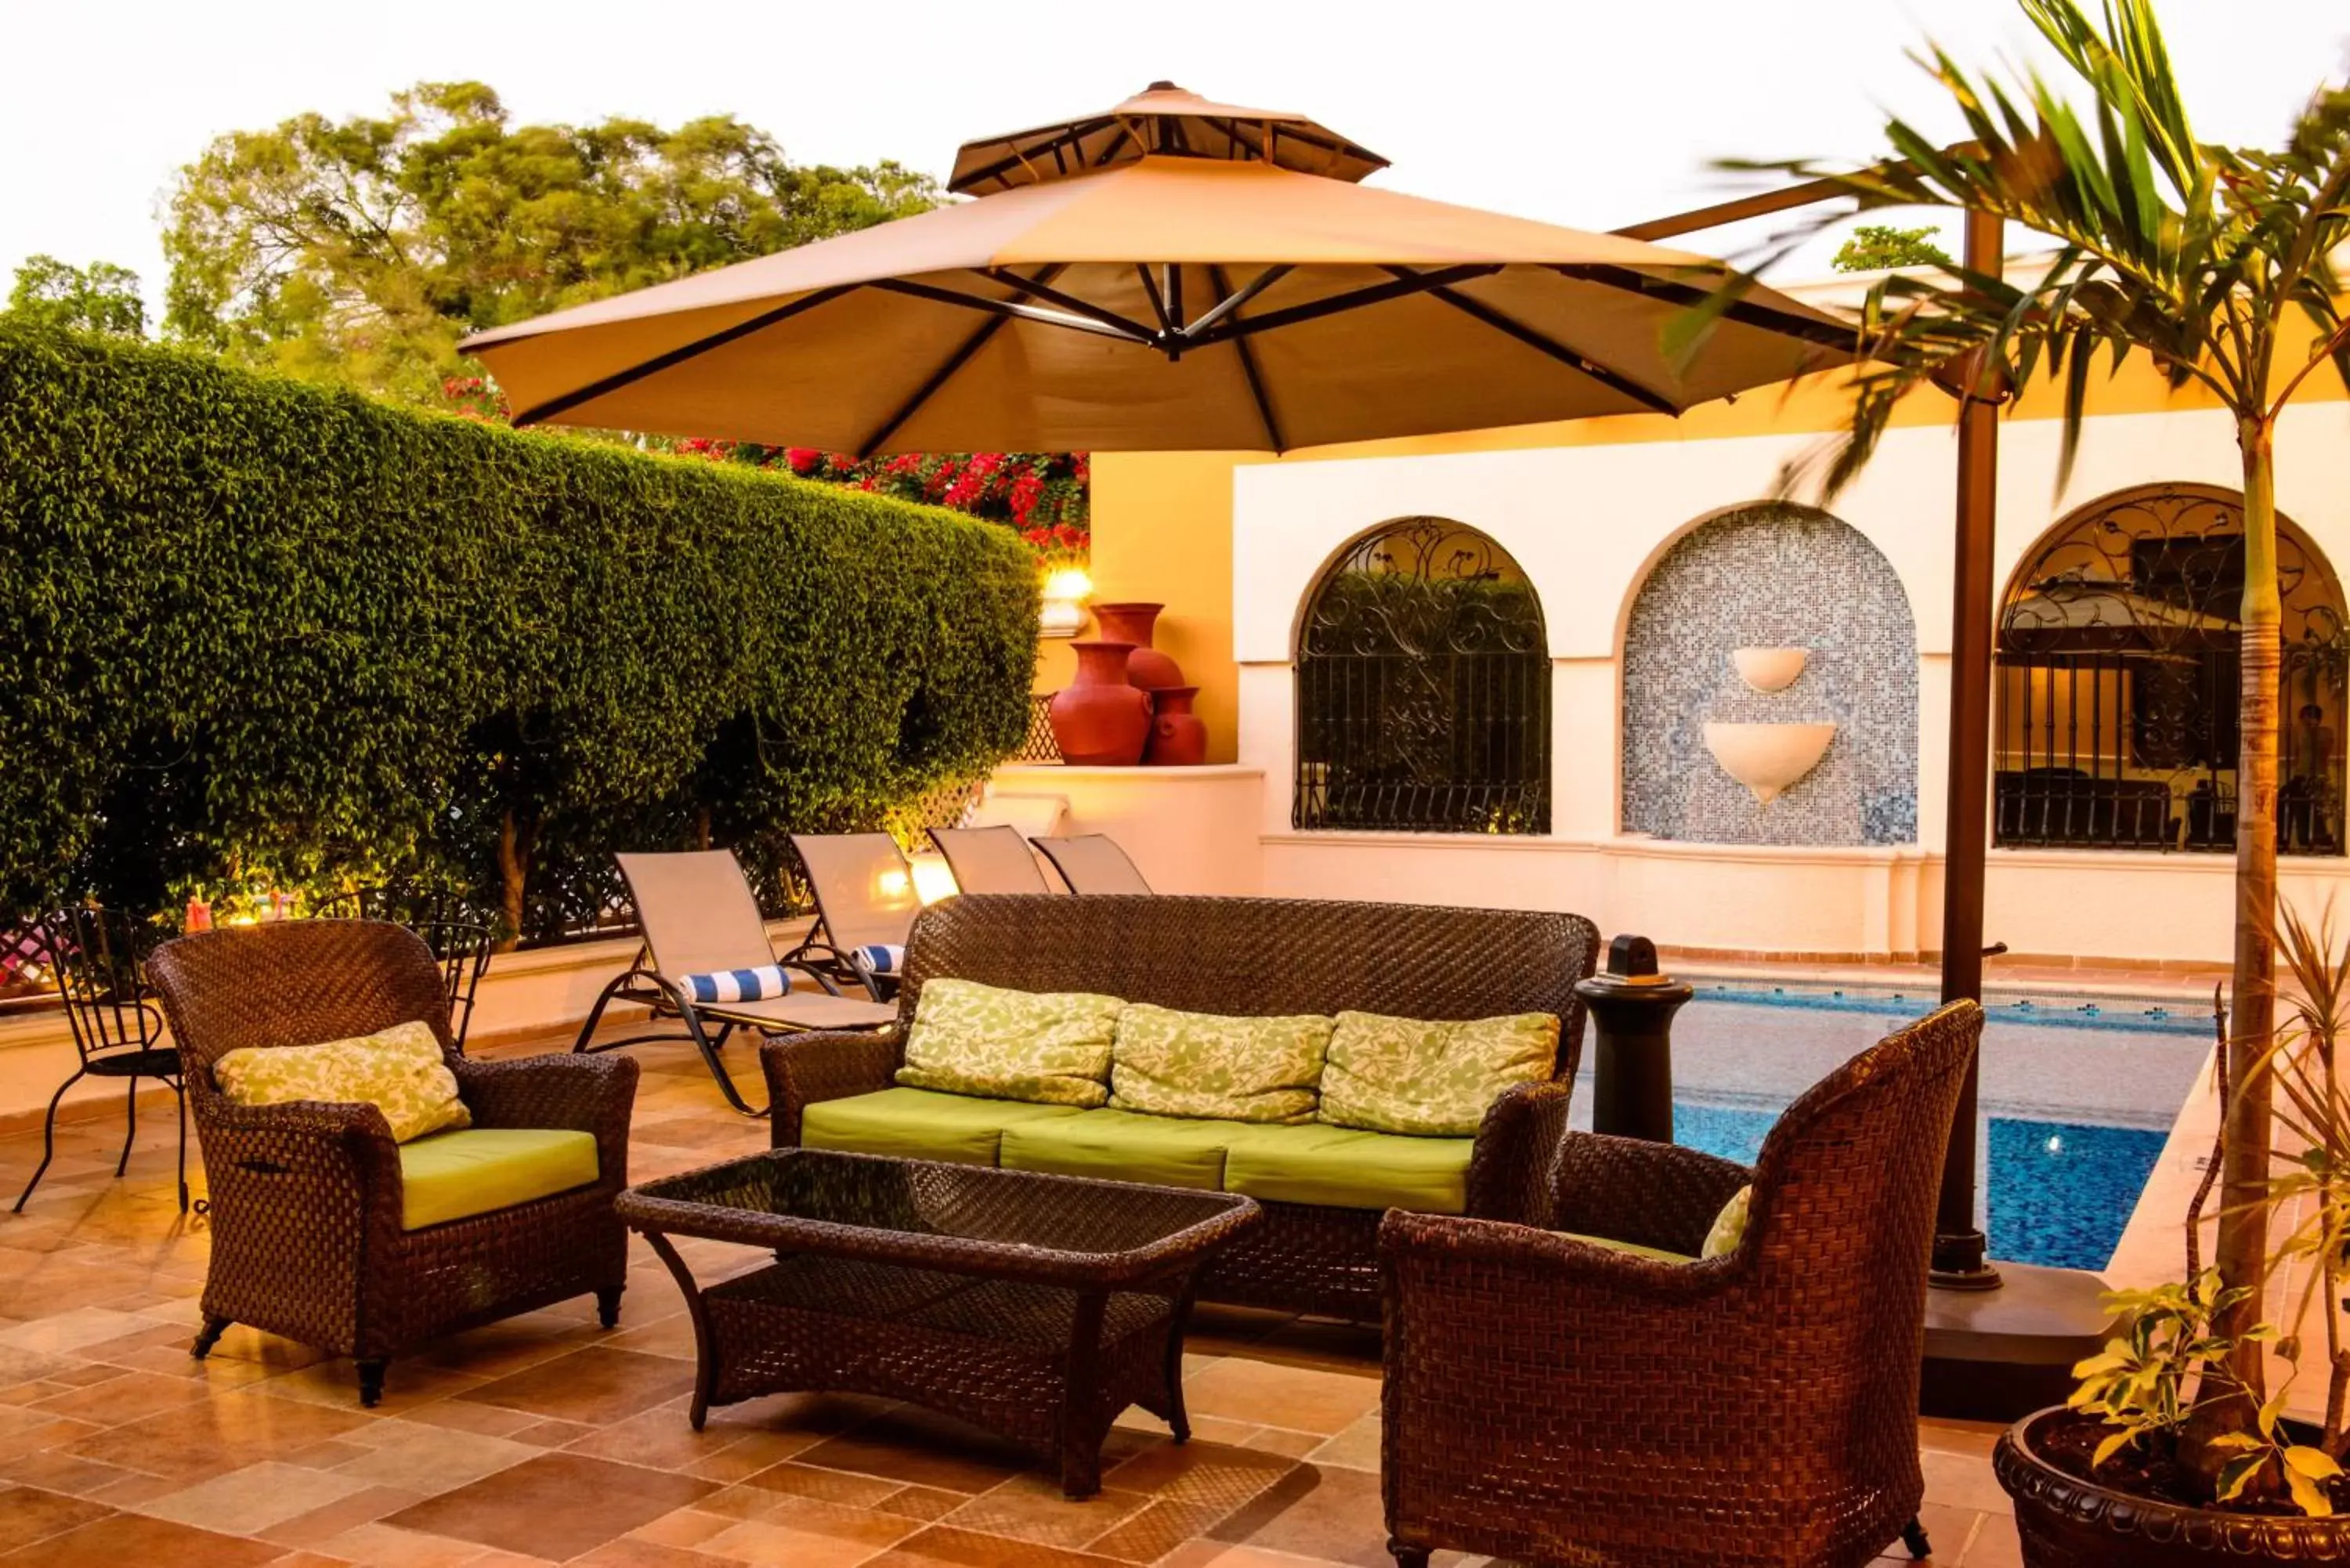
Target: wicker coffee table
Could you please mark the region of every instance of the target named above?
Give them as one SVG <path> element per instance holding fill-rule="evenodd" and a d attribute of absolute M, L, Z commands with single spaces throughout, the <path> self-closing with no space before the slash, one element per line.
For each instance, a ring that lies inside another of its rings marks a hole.
<path fill-rule="evenodd" d="M 992 1429 L 1058 1465 L 1066 1494 L 1079 1499 L 1098 1490 L 1099 1449 L 1117 1414 L 1135 1403 L 1169 1421 L 1179 1442 L 1189 1437 L 1180 1379 L 1182 1335 L 1196 1272 L 1215 1250 L 1257 1220 L 1257 1205 L 1246 1197 L 958 1165 L 792 1148 L 775 1150 L 632 1188 L 616 1200 L 619 1216 L 645 1237 L 678 1280 L 693 1318 L 699 1366 L 691 1420 L 699 1430 L 709 1408 L 782 1391 L 843 1390 L 910 1401 Z M 672 1246 L 673 1235 L 713 1239 L 774 1251 L 775 1262 L 702 1287 Z"/>

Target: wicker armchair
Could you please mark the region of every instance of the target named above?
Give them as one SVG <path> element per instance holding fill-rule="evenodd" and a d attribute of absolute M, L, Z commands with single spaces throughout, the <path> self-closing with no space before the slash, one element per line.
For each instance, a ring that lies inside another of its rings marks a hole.
<path fill-rule="evenodd" d="M 1956 1098 L 1983 1024 L 1980 1007 L 1965 1002 L 1939 1010 L 1859 1055 L 1801 1096 L 1770 1133 L 1754 1170 L 1674 1146 L 1575 1134 L 1566 1139 L 1547 1229 L 1391 1211 L 1379 1237 L 1386 1309 L 1383 1485 L 1391 1550 L 1403 1568 L 1424 1566 L 1432 1549 L 1456 1549 L 1540 1564 L 1838 1568 L 1868 1563 L 1899 1535 L 1922 1549 L 1913 1521 L 1923 1493 L 1916 1428 L 1928 1262 L 1939 1181 Z M 1598 1235 L 1695 1255 L 1721 1204 L 1752 1180 L 1751 1224 L 1737 1251 L 1713 1261 L 1679 1265 L 1610 1251 L 1553 1231 Z"/>
<path fill-rule="evenodd" d="M 1498 1097 L 1479 1129 L 1467 1178 L 1467 1213 L 1498 1219 L 1523 1219 L 1546 1204 L 1549 1172 L 1565 1129 L 1584 1023 L 1574 982 L 1593 973 L 1598 932 L 1588 919 L 1567 914 L 1290 899 L 1108 895 L 1076 898 L 1048 894 L 962 896 L 926 909 L 914 924 L 898 1000 L 899 1022 L 883 1033 L 818 1033 L 787 1036 L 763 1046 L 775 1147 L 796 1147 L 807 1105 L 889 1087 L 903 1057 L 903 1031 L 929 979 L 951 977 L 1028 991 L 1092 991 L 1177 1009 L 1232 1014 L 1334 1013 L 1345 1008 L 1444 1021 L 1539 1011 L 1559 1015 L 1563 1028 L 1551 1081 L 1521 1085 Z M 1262 1200 L 1263 1222 L 1209 1264 L 1198 1285 L 1201 1299 L 1376 1321 L 1380 1308 L 1377 1246 L 1381 1211 Z"/>
<path fill-rule="evenodd" d="M 419 939 L 397 924 L 319 919 L 193 935 L 159 947 L 148 968 L 182 1052 L 206 1172 L 213 1244 L 195 1354 L 200 1359 L 234 1321 L 357 1359 L 363 1405 L 378 1401 L 387 1362 L 431 1339 L 593 1292 L 607 1327 L 615 1323 L 626 1274 L 626 1239 L 612 1201 L 626 1184 L 628 1133 L 639 1068 L 628 1058 L 552 1055 L 486 1063 L 458 1055 L 449 1032 L 449 1002 L 441 970 Z M 577 1129 L 597 1137 L 599 1179 L 592 1186 L 415 1231 L 402 1230 L 401 1156 L 375 1106 L 308 1102 L 260 1107 L 230 1104 L 213 1083 L 212 1063 L 235 1048 L 295 1046 L 367 1033 L 421 1019 L 439 1034 L 475 1127 Z"/>

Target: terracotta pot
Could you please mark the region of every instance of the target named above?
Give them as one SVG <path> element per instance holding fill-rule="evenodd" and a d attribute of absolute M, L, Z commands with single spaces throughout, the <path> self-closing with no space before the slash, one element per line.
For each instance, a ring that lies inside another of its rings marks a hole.
<path fill-rule="evenodd" d="M 1081 640 L 1070 644 L 1079 661 L 1075 683 L 1054 695 L 1049 707 L 1050 724 L 1065 762 L 1079 765 L 1133 765 L 1139 762 L 1150 733 L 1153 714 L 1150 694 L 1130 684 L 1128 665 L 1133 645 L 1121 640 Z"/>
<path fill-rule="evenodd" d="M 1155 693 L 1155 714 L 1144 759 L 1147 764 L 1163 766 L 1194 766 L 1204 763 L 1207 735 L 1204 722 L 1196 715 L 1192 706 L 1199 689 L 1191 685 L 1163 689 Z"/>
<path fill-rule="evenodd" d="M 1137 687 L 1154 691 L 1182 686 L 1185 679 L 1176 660 L 1152 647 L 1155 621 L 1165 607 L 1157 603 L 1129 602 L 1092 606 L 1101 639 L 1130 642 L 1135 649 L 1128 665 L 1129 680 Z"/>
<path fill-rule="evenodd" d="M 2144 1498 L 2075 1477 L 2048 1462 L 2035 1449 L 2036 1439 L 2059 1423 L 2087 1419 L 2060 1407 L 2029 1415 L 2001 1436 L 1993 1454 L 1993 1473 L 2012 1500 L 2025 1568 L 2202 1568 L 2203 1564 L 2339 1563 L 2350 1560 L 2350 1519 L 2244 1515 L 2199 1509 Z"/>

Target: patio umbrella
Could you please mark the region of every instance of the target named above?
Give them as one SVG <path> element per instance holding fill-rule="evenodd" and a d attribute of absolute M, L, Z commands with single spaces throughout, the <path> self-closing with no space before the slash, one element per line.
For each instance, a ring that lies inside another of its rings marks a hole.
<path fill-rule="evenodd" d="M 1264 450 L 1685 408 L 1849 358 L 1851 326 L 1757 286 L 1727 309 L 1692 355 L 1668 352 L 1666 327 L 1731 275 L 1723 262 L 1614 235 L 1593 234 L 1362 186 L 1384 160 L 1302 116 L 1216 104 L 1161 83 L 1107 113 L 966 144 L 951 183 L 975 200 L 474 336 L 463 347 L 487 362 L 523 423 L 553 422 L 872 452 L 987 450 Z"/>

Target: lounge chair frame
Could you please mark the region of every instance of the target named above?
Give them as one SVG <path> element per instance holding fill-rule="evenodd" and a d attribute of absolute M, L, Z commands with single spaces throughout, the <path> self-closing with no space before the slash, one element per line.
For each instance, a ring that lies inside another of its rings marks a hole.
<path fill-rule="evenodd" d="M 1034 837 L 1031 842 L 1050 860 L 1072 894 L 1085 896 L 1152 894 L 1154 890 L 1122 846 L 1107 835 L 1096 834 Z M 1104 871 L 1116 885 L 1100 885 L 1096 874 Z M 1120 866 L 1131 883 L 1119 882 Z"/>
<path fill-rule="evenodd" d="M 594 1054 L 641 1044 L 684 1040 L 694 1046 L 731 1108 L 749 1117 L 767 1116 L 766 1106 L 754 1106 L 743 1097 L 726 1069 L 721 1052 L 739 1028 L 771 1036 L 808 1027 L 808 1018 L 785 1020 L 758 1010 L 765 1003 L 698 1003 L 659 965 L 654 937 L 650 927 L 629 968 L 600 991 L 571 1048 L 576 1054 Z M 615 1002 L 649 1008 L 651 1023 L 675 1018 L 683 1027 L 674 1030 L 651 1030 L 616 1040 L 598 1041 L 593 1038 L 608 1007 Z M 828 997 L 842 998 L 837 983 L 821 968 L 792 955 L 775 958 L 762 919 L 758 932 L 769 962 L 807 973 Z M 624 855 L 615 856 L 642 921 L 647 918 L 636 878 L 630 875 L 630 863 L 650 860 L 654 857 Z M 723 857 L 732 868 L 746 899 L 751 899 L 748 884 L 730 851 L 699 852 Z"/>
<path fill-rule="evenodd" d="M 960 828 L 930 827 L 929 836 L 954 875 L 959 895 L 1005 893 L 1043 894 L 1053 891 L 1028 840 L 1009 824 Z M 1015 852 L 1029 876 L 1025 886 L 972 886 L 974 880 L 984 883 L 990 869 L 980 865 L 978 857 L 989 853 L 993 845 Z"/>
<path fill-rule="evenodd" d="M 911 867 L 893 837 L 879 833 L 843 835 L 790 835 L 788 840 L 816 907 L 816 918 L 806 938 L 779 961 L 806 970 L 838 995 L 837 981 L 861 987 L 876 1002 L 888 1002 L 897 994 L 897 976 L 869 974 L 851 961 L 850 952 L 869 943 L 854 939 L 861 935 L 903 948 L 921 907 L 914 890 Z M 879 909 L 879 919 L 868 918 L 870 933 L 857 931 L 853 923 L 864 911 L 851 909 L 842 898 L 844 881 L 855 874 L 855 867 L 842 863 L 859 852 L 868 857 L 868 866 L 900 872 L 905 879 L 902 907 Z M 898 914 L 903 913 L 903 927 L 894 925 Z"/>

